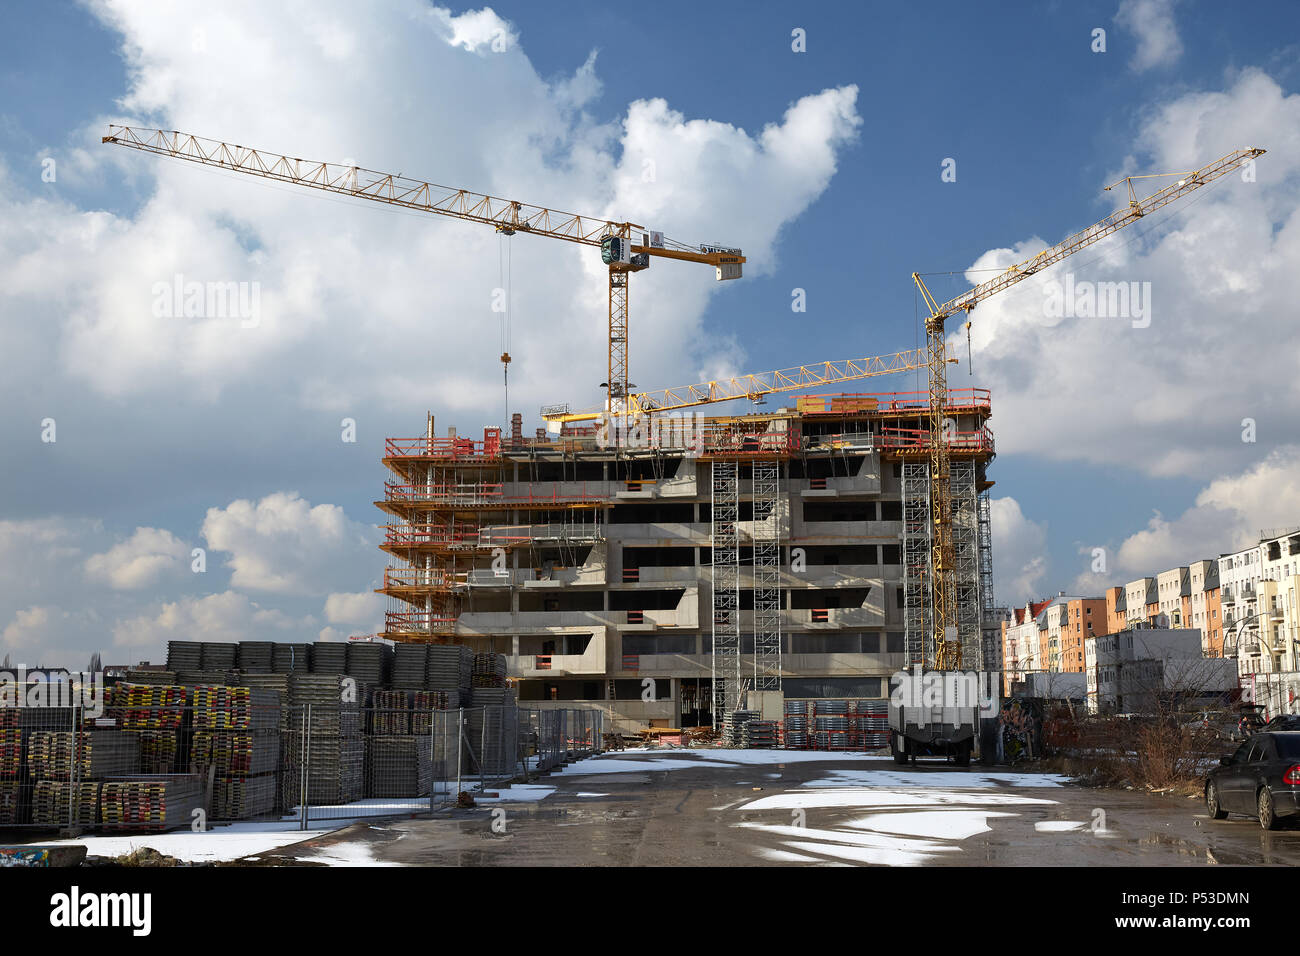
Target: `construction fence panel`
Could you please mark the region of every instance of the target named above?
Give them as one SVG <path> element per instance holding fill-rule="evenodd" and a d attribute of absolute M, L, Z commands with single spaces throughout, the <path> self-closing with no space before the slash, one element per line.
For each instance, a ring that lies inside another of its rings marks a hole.
<path fill-rule="evenodd" d="M 282 705 L 280 694 L 263 688 L 216 685 L 121 685 L 109 688 L 104 708 L 92 714 L 80 706 L 0 707 L 0 828 L 161 832 L 178 828 L 197 829 L 237 821 L 276 822 L 303 830 L 346 820 L 425 813 L 455 803 L 462 792 L 476 793 L 526 780 L 602 750 L 603 712 L 598 709 L 521 710 L 512 702 L 454 709 L 430 709 L 431 701 L 412 693 L 376 691 L 364 707 L 337 693 L 337 679 L 300 686 L 296 696 L 316 698 Z"/>

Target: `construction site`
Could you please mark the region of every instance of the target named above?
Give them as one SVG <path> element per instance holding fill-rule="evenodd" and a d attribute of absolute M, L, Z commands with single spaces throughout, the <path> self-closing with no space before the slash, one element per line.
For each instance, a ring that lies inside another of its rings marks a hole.
<path fill-rule="evenodd" d="M 928 399 L 923 393 L 799 396 L 787 407 L 749 415 L 663 418 L 616 443 L 593 428 L 565 424 L 558 434 L 523 435 L 519 414 L 509 435 L 494 427 L 470 438 L 451 428 L 439 435 L 431 415 L 423 437 L 387 439 L 383 462 L 392 474 L 377 505 L 390 517 L 382 549 L 395 559 L 385 571 L 386 635 L 396 641 L 452 642 L 506 655 L 522 701 L 540 707 L 600 706 L 618 728 L 721 727 L 726 714 L 750 708 L 782 721 L 784 700 L 842 698 L 885 703 L 890 677 L 910 659 L 919 659 L 926 618 Z M 969 389 L 949 393 L 955 570 L 961 640 L 967 661 L 982 661 L 981 625 L 992 600 L 987 471 L 995 453 L 988 391 Z M 803 744 L 843 750 L 885 746 L 884 727 L 855 740 L 841 727 L 798 736 Z"/>

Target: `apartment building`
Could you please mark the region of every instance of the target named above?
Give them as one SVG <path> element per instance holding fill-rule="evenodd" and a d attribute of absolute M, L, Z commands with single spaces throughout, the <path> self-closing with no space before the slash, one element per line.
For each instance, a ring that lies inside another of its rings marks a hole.
<path fill-rule="evenodd" d="M 1300 529 L 1279 529 L 1265 533 L 1259 544 L 1260 566 L 1261 571 L 1257 589 L 1257 608 L 1260 616 L 1257 622 L 1258 642 L 1242 662 L 1244 673 L 1271 673 L 1300 670 L 1300 619 L 1297 612 L 1297 591 L 1300 587 Z"/>
<path fill-rule="evenodd" d="M 1255 544 L 1240 550 L 1220 555 L 1218 559 L 1223 626 L 1223 655 L 1239 659 L 1242 673 L 1255 673 L 1263 670 L 1261 661 L 1259 611 L 1257 588 L 1263 572 L 1260 544 Z"/>
<path fill-rule="evenodd" d="M 1159 611 L 1159 591 L 1156 578 L 1148 576 L 1128 582 L 1125 586 L 1125 605 L 1126 627 L 1149 622 Z"/>
<path fill-rule="evenodd" d="M 1163 703 L 1209 702 L 1224 699 L 1235 691 L 1237 684 L 1236 662 L 1229 659 L 1204 657 L 1201 652 L 1201 633 L 1196 630 L 1135 626 L 1117 633 L 1093 636 L 1085 641 L 1087 709 L 1093 713 L 1148 713 Z"/>
<path fill-rule="evenodd" d="M 1105 598 L 1092 598 L 1074 597 L 1067 600 L 1066 609 L 1066 624 L 1061 636 L 1061 648 L 1060 671 L 1070 673 L 1083 673 L 1085 666 L 1084 642 L 1087 638 L 1107 632 L 1107 602 Z"/>
<path fill-rule="evenodd" d="M 1022 607 L 1013 609 L 1011 617 L 1004 621 L 1002 637 L 1004 681 L 1004 692 L 1009 694 L 1011 685 L 1022 681 L 1026 673 L 1048 670 L 1048 652 L 1040 616 L 1051 602 L 1045 600 L 1040 602 L 1031 602 Z"/>
<path fill-rule="evenodd" d="M 928 393 L 807 397 L 771 413 L 728 417 L 662 416 L 632 431 L 567 426 L 561 434 L 524 438 L 518 417 L 509 437 L 489 427 L 480 439 L 436 435 L 432 415 L 421 438 L 387 440 L 383 464 L 393 473 L 377 506 L 391 517 L 381 549 L 394 559 L 379 591 L 390 598 L 385 635 L 393 640 L 457 643 L 505 654 L 521 700 L 540 707 L 595 703 L 625 726 L 700 725 L 740 702 L 744 690 L 783 690 L 785 697 L 884 697 L 890 675 L 913 660 L 932 660 L 928 617 L 920 599 L 929 577 Z M 986 469 L 994 455 L 987 390 L 950 390 L 953 521 L 959 638 L 970 665 L 988 667 L 981 650 L 993 611 Z"/>
<path fill-rule="evenodd" d="M 1156 584 L 1158 612 L 1170 628 L 1183 628 L 1187 626 L 1186 618 L 1190 612 L 1190 585 L 1189 570 L 1185 565 L 1167 570 L 1156 575 Z"/>
<path fill-rule="evenodd" d="M 1105 633 L 1116 633 L 1124 629 L 1127 625 L 1126 602 L 1126 588 L 1120 584 L 1106 589 L 1105 595 L 1106 615 Z"/>
<path fill-rule="evenodd" d="M 1201 630 L 1203 642 L 1203 653 L 1208 657 L 1223 657 L 1223 627 L 1219 580 L 1219 561 L 1204 558 L 1188 565 L 1189 587 L 1190 591 L 1187 626 Z"/>

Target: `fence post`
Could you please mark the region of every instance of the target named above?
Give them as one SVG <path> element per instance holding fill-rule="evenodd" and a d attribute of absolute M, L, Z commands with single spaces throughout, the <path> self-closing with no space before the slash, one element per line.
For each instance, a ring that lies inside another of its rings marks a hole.
<path fill-rule="evenodd" d="M 464 731 L 464 708 L 460 706 L 458 714 L 458 740 L 456 790 L 456 799 L 458 803 L 461 790 L 461 780 L 463 759 Z"/>
<path fill-rule="evenodd" d="M 312 719 L 312 703 L 305 704 L 306 712 L 306 721 L 304 729 L 303 781 L 300 795 L 302 811 L 301 828 L 305 832 L 308 828 L 309 811 L 310 761 L 310 750 Z"/>
<path fill-rule="evenodd" d="M 480 751 L 478 756 L 479 774 L 479 788 L 480 792 L 484 791 L 486 786 L 487 764 L 486 743 L 489 705 L 484 705 L 482 714 Z"/>

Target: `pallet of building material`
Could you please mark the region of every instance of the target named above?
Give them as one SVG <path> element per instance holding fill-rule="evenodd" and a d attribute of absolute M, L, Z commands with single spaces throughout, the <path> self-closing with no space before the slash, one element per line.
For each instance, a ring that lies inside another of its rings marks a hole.
<path fill-rule="evenodd" d="M 196 730 L 278 730 L 280 726 L 281 697 L 273 690 L 243 686 L 198 686 L 193 689 L 194 714 L 193 725 Z"/>
<path fill-rule="evenodd" d="M 302 789 L 301 780 L 305 766 L 308 779 L 307 798 L 312 805 L 348 803 L 362 798 L 364 791 L 365 748 L 362 736 L 334 737 L 309 734 L 305 753 L 302 733 L 290 732 L 284 735 L 284 766 L 283 792 L 286 807 L 299 805 Z"/>
<path fill-rule="evenodd" d="M 376 735 L 406 735 L 411 733 L 411 713 L 409 707 L 407 691 L 399 690 L 379 690 L 374 692 L 370 711 L 369 732 Z"/>
<path fill-rule="evenodd" d="M 23 733 L 19 728 L 15 727 L 0 727 L 0 780 L 17 778 L 21 775 L 23 767 L 23 759 L 22 747 Z"/>
<path fill-rule="evenodd" d="M 351 683 L 352 679 L 336 675 L 312 674 L 295 674 L 290 677 L 288 711 L 288 729 L 298 731 L 309 727 L 313 733 L 348 736 L 361 734 L 361 704 L 353 697 L 362 695 L 364 690 Z"/>
<path fill-rule="evenodd" d="M 218 686 L 226 684 L 231 674 L 228 670 L 195 670 L 193 671 L 177 671 L 177 684 L 189 687 L 198 686 Z"/>
<path fill-rule="evenodd" d="M 139 771 L 139 741 L 133 732 L 114 729 L 89 731 L 33 731 L 28 740 L 28 765 L 31 776 L 36 779 L 66 780 L 71 777 L 75 764 L 78 778 L 88 780 L 113 775 L 134 773 Z"/>
<path fill-rule="evenodd" d="M 238 644 L 226 642 L 202 642 L 201 648 L 202 654 L 202 661 L 200 669 L 211 671 L 229 671 L 236 667 Z"/>
<path fill-rule="evenodd" d="M 142 670 L 130 669 L 125 672 L 124 682 L 134 684 L 151 684 L 174 685 L 178 683 L 176 671 L 166 670 Z"/>
<path fill-rule="evenodd" d="M 471 685 L 474 653 L 467 645 L 428 645 L 425 687 L 429 689 L 437 690 L 462 691 L 467 698 Z"/>
<path fill-rule="evenodd" d="M 11 729 L 19 729 L 20 725 L 19 720 L 19 708 L 15 706 L 0 705 L 0 730 Z"/>
<path fill-rule="evenodd" d="M 754 719 L 745 723 L 743 731 L 743 746 L 748 749 L 774 749 L 778 747 L 780 742 L 779 724 L 775 721 Z"/>
<path fill-rule="evenodd" d="M 366 771 L 366 795 L 375 798 L 394 798 L 427 796 L 430 790 L 432 776 L 431 743 L 429 737 L 399 736 L 376 736 L 367 738 Z"/>
<path fill-rule="evenodd" d="M 392 645 L 375 641 L 358 641 L 347 644 L 346 663 L 346 673 L 359 681 L 371 686 L 388 684 L 391 679 L 393 652 Z"/>
<path fill-rule="evenodd" d="M 184 685 L 119 684 L 114 687 L 109 708 L 119 720 L 119 727 L 130 730 L 174 730 L 182 728 L 186 716 L 189 691 Z"/>
<path fill-rule="evenodd" d="M 411 714 L 411 733 L 415 735 L 429 734 L 433 725 L 433 712 L 450 710 L 459 708 L 459 691 L 417 691 L 412 695 Z"/>
<path fill-rule="evenodd" d="M 761 718 L 761 712 L 750 710 L 739 710 L 724 714 L 723 741 L 723 746 L 730 748 L 742 748 L 744 743 L 743 730 L 745 724 L 752 720 Z"/>
<path fill-rule="evenodd" d="M 9 825 L 20 825 L 27 822 L 29 804 L 27 797 L 31 790 L 30 785 L 25 785 L 16 780 L 0 780 L 0 826 Z"/>
<path fill-rule="evenodd" d="M 210 811 L 211 818 L 221 820 L 232 820 L 247 819 L 268 814 L 275 808 L 278 781 L 276 771 L 253 775 L 219 776 L 214 778 L 212 805 Z"/>
<path fill-rule="evenodd" d="M 506 682 L 506 660 L 505 655 L 492 653 L 474 654 L 472 665 L 471 676 L 471 687 L 476 688 L 480 687 L 487 688 L 504 687 Z"/>
<path fill-rule="evenodd" d="M 311 643 L 274 643 L 272 651 L 272 671 L 277 674 L 287 674 L 295 672 L 309 672 L 311 665 Z"/>
<path fill-rule="evenodd" d="M 202 669 L 202 646 L 201 642 L 181 641 L 168 641 L 166 665 L 167 670 L 172 672 L 185 671 L 196 671 Z"/>
<path fill-rule="evenodd" d="M 195 810 L 203 809 L 203 788 L 199 776 L 191 774 L 117 777 L 105 781 L 101 793 L 101 817 L 104 827 L 112 829 L 141 829 L 157 831 L 191 825 Z"/>
<path fill-rule="evenodd" d="M 174 730 L 142 730 L 133 732 L 139 740 L 140 752 L 140 772 L 148 774 L 168 774 L 176 771 L 182 752 L 182 731 Z"/>
<path fill-rule="evenodd" d="M 276 695 L 276 702 L 279 707 L 279 729 L 284 730 L 288 728 L 289 673 L 274 673 L 270 674 L 244 674 L 239 677 L 239 685 L 272 692 Z"/>
<path fill-rule="evenodd" d="M 400 643 L 393 648 L 392 676 L 391 681 L 394 688 L 409 690 L 424 689 L 427 668 L 428 644 Z"/>
<path fill-rule="evenodd" d="M 242 673 L 249 674 L 266 674 L 272 672 L 273 650 L 273 643 L 268 641 L 240 641 L 237 646 L 235 667 Z"/>
<path fill-rule="evenodd" d="M 333 642 L 314 642 L 311 647 L 310 660 L 311 673 L 318 674 L 346 674 L 348 644 Z"/>
<path fill-rule="evenodd" d="M 97 782 L 80 782 L 75 784 L 63 781 L 41 780 L 34 784 L 32 803 L 32 823 L 40 826 L 59 827 L 71 824 L 86 826 L 97 826 L 100 821 L 100 810 L 101 784 Z"/>
<path fill-rule="evenodd" d="M 280 766 L 281 734 L 271 731 L 221 732 L 198 731 L 194 734 L 190 759 L 196 770 L 201 771 L 210 765 L 217 767 L 217 773 L 226 776 L 244 776 L 262 774 L 277 770 Z"/>

